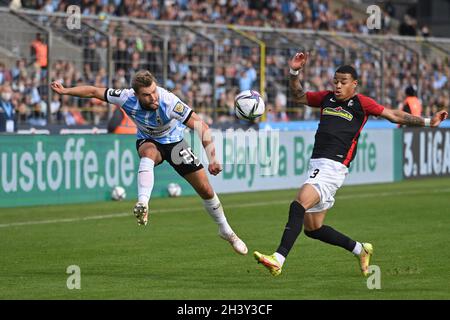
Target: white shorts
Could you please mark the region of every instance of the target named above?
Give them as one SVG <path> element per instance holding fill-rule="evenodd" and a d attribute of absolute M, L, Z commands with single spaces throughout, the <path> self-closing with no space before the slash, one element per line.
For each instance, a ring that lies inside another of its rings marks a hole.
<path fill-rule="evenodd" d="M 313 207 L 305 211 L 309 213 L 319 212 L 330 209 L 334 204 L 335 200 L 334 197 L 337 191 L 342 185 L 348 173 L 348 168 L 341 163 L 328 159 L 320 158 L 318 159 L 310 159 L 308 171 L 308 179 L 303 183 L 312 185 L 320 195 L 320 201 Z"/>

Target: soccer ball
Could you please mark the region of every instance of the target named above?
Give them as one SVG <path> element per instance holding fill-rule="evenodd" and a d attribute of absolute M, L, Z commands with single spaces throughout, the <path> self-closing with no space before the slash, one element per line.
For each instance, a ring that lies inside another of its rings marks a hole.
<path fill-rule="evenodd" d="M 238 94 L 235 98 L 235 113 L 238 118 L 244 120 L 251 121 L 260 117 L 264 113 L 265 109 L 265 105 L 264 101 L 261 96 L 257 91 L 251 90 L 245 90 Z"/>
<path fill-rule="evenodd" d="M 170 183 L 167 188 L 168 193 L 170 197 L 177 197 L 181 195 L 181 186 L 179 184 L 175 183 Z"/>
<path fill-rule="evenodd" d="M 114 200 L 119 201 L 124 200 L 126 197 L 126 192 L 124 188 L 120 186 L 115 186 L 117 187 L 114 187 L 111 194 L 111 198 Z"/>

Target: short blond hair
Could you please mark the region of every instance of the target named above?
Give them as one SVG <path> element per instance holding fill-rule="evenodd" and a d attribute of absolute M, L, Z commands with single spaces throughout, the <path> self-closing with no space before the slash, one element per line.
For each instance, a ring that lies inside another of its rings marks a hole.
<path fill-rule="evenodd" d="M 138 93 L 140 88 L 144 87 L 148 87 L 157 82 L 155 77 L 154 76 L 150 71 L 146 70 L 141 70 L 137 72 L 133 78 L 132 83 L 132 87 L 136 93 Z"/>

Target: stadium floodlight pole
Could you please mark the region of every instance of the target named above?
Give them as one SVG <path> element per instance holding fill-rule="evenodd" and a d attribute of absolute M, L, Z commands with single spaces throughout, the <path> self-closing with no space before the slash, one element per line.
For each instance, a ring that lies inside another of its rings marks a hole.
<path fill-rule="evenodd" d="M 212 77 L 213 87 L 213 95 L 212 99 L 213 103 L 213 120 L 216 121 L 217 119 L 217 105 L 216 96 L 217 86 L 215 74 L 216 67 L 218 63 L 218 45 L 217 40 L 201 32 L 196 30 L 192 27 L 188 25 L 182 23 L 182 27 L 185 28 L 191 32 L 206 40 L 206 41 L 211 43 L 213 47 L 213 61 L 212 66 L 213 70 L 212 74 L 213 78 Z"/>
<path fill-rule="evenodd" d="M 260 48 L 260 93 L 263 98 L 265 98 L 265 75 L 266 53 L 266 43 L 263 41 L 242 30 L 240 30 L 237 26 L 229 24 L 227 26 L 229 30 L 231 30 L 249 40 L 252 42 L 256 43 Z M 264 113 L 262 117 L 262 121 L 265 121 L 266 113 Z"/>
<path fill-rule="evenodd" d="M 128 19 L 128 22 L 136 27 L 143 32 L 147 33 L 160 40 L 163 44 L 163 64 L 162 68 L 163 74 L 163 79 L 164 86 L 167 82 L 168 76 L 168 47 L 169 39 L 170 37 L 166 35 L 163 35 L 152 29 L 148 27 L 149 20 L 145 23 L 140 19 Z"/>
<path fill-rule="evenodd" d="M 416 63 L 417 73 L 416 71 L 417 91 L 417 95 L 419 98 L 421 94 L 420 77 L 420 61 L 421 57 L 420 53 L 416 50 L 412 48 L 404 43 L 398 40 L 398 38 L 393 38 L 393 36 L 390 40 L 396 44 L 404 48 L 409 51 L 414 53 L 417 59 Z"/>
<path fill-rule="evenodd" d="M 50 76 L 51 66 L 51 56 L 50 52 L 52 51 L 52 33 L 51 29 L 45 27 L 36 22 L 32 19 L 16 10 L 9 9 L 9 12 L 15 16 L 29 24 L 41 32 L 46 35 L 47 41 L 47 70 L 46 77 L 47 95 L 47 99 L 46 120 L 47 124 L 50 124 L 52 120 L 51 117 L 51 111 L 50 107 L 52 99 L 52 90 L 50 90 L 51 80 Z"/>
<path fill-rule="evenodd" d="M 384 50 L 379 48 L 373 44 L 365 40 L 361 37 L 353 34 L 352 38 L 362 43 L 368 47 L 380 53 L 380 78 L 381 96 L 380 100 L 382 105 L 384 105 L 385 101 L 385 89 L 384 74 L 383 69 L 384 71 Z"/>

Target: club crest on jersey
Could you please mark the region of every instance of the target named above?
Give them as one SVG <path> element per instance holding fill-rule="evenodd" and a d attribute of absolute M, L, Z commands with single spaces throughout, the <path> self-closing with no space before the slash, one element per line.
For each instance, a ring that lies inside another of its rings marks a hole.
<path fill-rule="evenodd" d="M 175 105 L 174 109 L 174 113 L 175 112 L 181 116 L 183 116 L 186 111 L 186 109 L 184 105 L 180 102 L 179 102 Z"/>
<path fill-rule="evenodd" d="M 337 116 L 349 121 L 350 121 L 353 119 L 353 115 L 349 112 L 345 110 L 341 107 L 332 108 L 330 107 L 325 107 L 323 110 L 322 114 L 324 115 Z"/>

